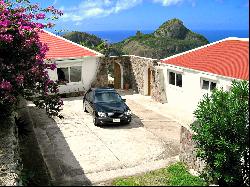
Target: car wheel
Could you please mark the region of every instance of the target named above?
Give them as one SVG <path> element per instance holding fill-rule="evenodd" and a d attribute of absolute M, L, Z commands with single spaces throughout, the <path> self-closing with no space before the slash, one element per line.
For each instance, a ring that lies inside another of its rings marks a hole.
<path fill-rule="evenodd" d="M 84 101 L 83 103 L 83 108 L 84 112 L 88 113 L 88 111 L 86 109 L 86 105 Z"/>
<path fill-rule="evenodd" d="M 99 124 L 95 116 L 93 118 L 93 122 L 95 126 L 99 126 Z"/>

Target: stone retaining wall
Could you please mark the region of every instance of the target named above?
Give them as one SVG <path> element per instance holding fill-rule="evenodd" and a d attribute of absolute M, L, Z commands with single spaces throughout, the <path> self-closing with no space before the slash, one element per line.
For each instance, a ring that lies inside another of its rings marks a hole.
<path fill-rule="evenodd" d="M 19 150 L 20 152 L 17 133 L 17 129 L 15 124 L 14 115 L 4 120 L 0 118 L 0 186 L 15 186 L 19 185 L 18 183 L 21 170 L 22 169 L 20 159 Z"/>
<path fill-rule="evenodd" d="M 27 102 L 25 99 L 21 98 L 18 107 L 18 121 L 17 126 L 22 126 L 19 131 L 19 135 L 20 149 L 21 149 L 20 154 L 22 161 L 23 168 L 22 173 L 26 178 L 26 181 L 24 181 L 24 185 L 31 186 L 51 186 L 51 179 L 47 166 L 41 153 L 37 138 L 35 134 L 33 121 L 32 121 L 29 109 L 27 106 Z"/>
<path fill-rule="evenodd" d="M 181 128 L 180 145 L 181 143 L 180 152 L 180 161 L 184 162 L 190 168 L 188 169 L 192 169 L 200 173 L 204 168 L 205 166 L 205 162 L 197 158 L 196 157 L 195 144 L 192 140 L 192 134 L 190 130 L 185 127 L 182 126 Z"/>

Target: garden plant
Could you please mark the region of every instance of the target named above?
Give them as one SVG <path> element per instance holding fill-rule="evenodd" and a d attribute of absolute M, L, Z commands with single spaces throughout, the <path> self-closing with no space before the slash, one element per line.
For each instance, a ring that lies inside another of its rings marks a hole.
<path fill-rule="evenodd" d="M 246 81 L 233 81 L 232 87 L 229 91 L 225 91 L 222 89 L 215 89 L 210 97 L 207 94 L 199 104 L 195 112 L 195 114 L 197 121 L 190 126 L 194 132 L 193 139 L 195 141 L 197 149 L 197 156 L 204 160 L 206 164 L 203 174 L 207 181 L 221 185 L 249 185 L 249 83 Z"/>
<path fill-rule="evenodd" d="M 45 108 L 48 115 L 62 117 L 59 113 L 62 107 L 63 103 L 58 93 L 58 84 L 50 79 L 48 75 L 48 69 L 53 70 L 57 67 L 54 63 L 50 63 L 49 58 L 45 63 L 45 55 L 48 50 L 48 46 L 40 42 L 39 37 L 39 32 L 43 32 L 44 28 L 53 28 L 53 23 L 49 22 L 59 18 L 58 17 L 63 14 L 61 11 L 57 10 L 52 6 L 45 8 L 41 8 L 36 4 L 32 4 L 27 0 L 0 0 L 0 116 L 8 116 L 15 110 L 20 96 L 26 99 L 33 101 L 36 106 L 40 108 Z"/>

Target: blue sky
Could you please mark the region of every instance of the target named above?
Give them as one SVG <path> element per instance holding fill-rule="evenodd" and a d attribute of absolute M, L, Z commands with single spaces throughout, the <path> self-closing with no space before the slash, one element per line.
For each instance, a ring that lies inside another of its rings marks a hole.
<path fill-rule="evenodd" d="M 181 19 L 188 28 L 192 30 L 249 30 L 249 0 L 45 0 L 32 0 L 32 2 L 36 2 L 43 6 L 53 5 L 58 9 L 63 10 L 64 14 L 56 23 L 55 29 L 62 30 L 96 31 L 115 30 L 154 30 L 160 26 L 164 22 L 175 17 Z"/>

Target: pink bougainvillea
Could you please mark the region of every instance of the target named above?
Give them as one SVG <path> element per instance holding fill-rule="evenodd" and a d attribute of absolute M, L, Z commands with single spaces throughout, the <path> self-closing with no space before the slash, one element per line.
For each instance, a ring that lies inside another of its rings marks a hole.
<path fill-rule="evenodd" d="M 50 80 L 48 74 L 47 69 L 55 70 L 56 66 L 55 64 L 49 64 L 44 62 L 45 55 L 48 50 L 48 47 L 40 42 L 38 33 L 43 31 L 44 28 L 50 28 L 54 25 L 51 22 L 45 23 L 44 19 L 57 19 L 62 13 L 61 11 L 57 10 L 52 6 L 45 8 L 40 8 L 37 4 L 33 5 L 27 0 L 16 0 L 8 1 L 0 0 L 0 115 L 9 115 L 15 107 L 18 101 L 18 96 L 22 96 L 27 99 L 32 100 L 39 108 L 45 108 L 49 116 L 59 116 L 60 118 L 59 112 L 63 103 L 58 94 L 58 84 L 55 82 Z M 39 20 L 43 20 L 41 24 Z"/>

